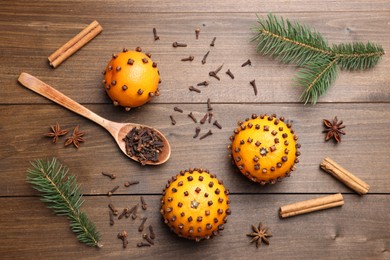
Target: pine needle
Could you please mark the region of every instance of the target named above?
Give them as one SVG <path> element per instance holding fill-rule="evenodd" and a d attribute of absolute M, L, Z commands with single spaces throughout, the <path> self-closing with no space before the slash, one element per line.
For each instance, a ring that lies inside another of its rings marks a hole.
<path fill-rule="evenodd" d="M 76 234 L 79 241 L 88 245 L 100 247 L 103 246 L 99 243 L 100 235 L 96 228 L 95 224 L 89 220 L 86 214 L 80 211 L 80 208 L 84 201 L 81 194 L 80 187 L 77 183 L 76 177 L 72 175 L 68 175 L 68 169 L 54 158 L 50 161 L 46 161 L 38 160 L 31 162 L 32 168 L 27 170 L 27 182 L 31 184 L 33 188 L 40 192 L 42 197 L 41 200 L 47 204 L 47 207 L 53 209 L 56 215 L 65 216 L 69 219 L 71 230 Z"/>
<path fill-rule="evenodd" d="M 315 104 L 320 96 L 324 94 L 335 80 L 338 74 L 338 65 L 342 69 L 348 70 L 369 69 L 376 65 L 385 53 L 382 47 L 378 44 L 370 43 L 365 44 L 360 42 L 355 43 L 334 45 L 330 48 L 327 42 L 320 33 L 308 27 L 297 22 L 293 23 L 288 20 L 284 20 L 282 17 L 278 18 L 269 13 L 266 20 L 258 17 L 258 25 L 253 28 L 256 35 L 252 40 L 257 42 L 257 52 L 274 57 L 284 63 L 293 63 L 303 68 L 298 72 L 296 82 L 300 86 L 305 88 L 300 98 L 306 103 L 311 102 Z"/>

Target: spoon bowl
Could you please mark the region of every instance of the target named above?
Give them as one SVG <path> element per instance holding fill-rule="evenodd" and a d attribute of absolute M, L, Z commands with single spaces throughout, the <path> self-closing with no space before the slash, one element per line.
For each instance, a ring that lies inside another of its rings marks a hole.
<path fill-rule="evenodd" d="M 18 78 L 18 82 L 25 87 L 37 93 L 62 106 L 78 114 L 87 118 L 105 128 L 113 137 L 117 143 L 121 151 L 128 157 L 136 161 L 141 162 L 136 156 L 130 156 L 126 150 L 126 144 L 123 140 L 130 131 L 135 127 L 142 128 L 147 128 L 156 133 L 161 139 L 163 143 L 162 151 L 159 154 L 157 163 L 149 160 L 144 163 L 150 165 L 159 165 L 165 163 L 170 158 L 171 150 L 170 144 L 164 135 L 156 129 L 152 127 L 144 125 L 131 123 L 119 123 L 108 120 L 96 114 L 65 95 L 32 75 L 22 72 Z"/>

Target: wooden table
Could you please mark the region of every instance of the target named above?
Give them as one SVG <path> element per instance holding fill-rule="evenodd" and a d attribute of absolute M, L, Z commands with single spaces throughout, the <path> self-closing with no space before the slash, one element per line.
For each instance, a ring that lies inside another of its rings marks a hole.
<path fill-rule="evenodd" d="M 250 27 L 256 23 L 256 13 L 263 17 L 270 12 L 313 26 L 332 43 L 359 41 L 381 43 L 387 52 L 390 47 L 390 5 L 388 0 L 364 1 L 242 1 L 226 0 L 215 3 L 208 1 L 141 1 L 75 0 L 39 1 L 5 0 L 0 7 L 0 75 L 1 79 L 0 114 L 1 137 L 0 142 L 0 258 L 52 258 L 73 259 L 100 258 L 104 259 L 135 258 L 164 259 L 184 257 L 192 259 L 239 259 L 267 258 L 281 259 L 324 258 L 331 259 L 390 259 L 390 176 L 389 165 L 390 143 L 390 64 L 389 54 L 371 71 L 341 72 L 336 82 L 315 107 L 297 102 L 302 89 L 292 86 L 297 67 L 281 64 L 269 58 L 256 54 Z M 218 175 L 230 190 L 232 212 L 225 229 L 219 237 L 199 243 L 178 238 L 162 223 L 159 211 L 159 201 L 162 189 L 170 177 L 189 167 L 203 167 Z M 247 118 L 253 113 L 274 113 L 292 119 L 302 145 L 300 162 L 291 177 L 278 184 L 263 187 L 251 182 L 236 172 L 229 160 L 226 148 L 237 121 Z M 106 131 L 93 123 L 21 87 L 16 80 L 21 72 L 31 73 L 102 116 L 114 121 L 143 123 L 157 127 L 168 137 L 173 149 L 170 161 L 159 167 L 142 167 L 124 156 Z M 66 218 L 53 215 L 38 198 L 37 194 L 26 181 L 26 170 L 33 159 L 57 157 L 77 176 L 86 200 L 83 209 L 96 224 L 102 235 L 103 249 L 90 248 L 78 242 L 70 230 Z M 101 72 L 112 54 L 126 47 L 133 50 L 137 45 L 152 54 L 160 69 L 162 79 L 161 96 L 144 106 L 127 112 L 112 105 L 103 88 Z M 109 226 L 107 205 L 110 201 L 120 208 L 138 203 L 142 194 L 150 207 L 141 213 L 156 228 L 156 244 L 150 248 L 136 248 L 142 236 L 137 230 L 140 220 L 123 220 Z M 56 69 L 50 68 L 46 59 L 51 53 L 95 19 L 103 26 L 104 32 Z M 279 206 L 341 191 L 345 199 L 345 206 L 281 220 L 278 213 Z M 319 169 L 319 163 L 328 155 L 371 186 L 369 194 L 361 197 Z M 43 136 L 56 121 L 70 129 L 77 125 L 85 132 L 86 142 L 78 149 L 63 146 L 62 141 L 55 145 Z M 212 129 L 215 134 L 203 140 L 192 139 L 196 125 L 186 116 L 191 110 L 198 119 L 205 113 L 207 97 L 211 99 L 214 116 L 223 126 L 222 131 L 209 124 L 202 125 L 202 132 Z M 339 144 L 324 141 L 322 119 L 336 116 L 345 121 L 347 134 Z M 270 246 L 256 249 L 245 235 L 260 220 L 273 232 Z M 200 94 L 188 91 L 188 87 L 204 80 L 211 82 Z M 224 63 L 221 82 L 209 77 L 207 72 Z M 129 246 L 125 250 L 116 236 L 122 229 L 129 232 Z M 260 93 L 255 97 L 249 82 L 255 78 Z M 171 48 L 174 41 L 187 42 L 188 48 Z M 105 194 L 116 185 L 122 186 L 110 199 Z M 101 175 L 102 170 L 119 176 L 112 181 Z M 128 180 L 139 180 L 140 184 L 126 188 L 122 184 Z M 181 62 L 180 58 L 190 55 L 196 56 L 194 62 Z M 161 40 L 153 41 L 152 27 L 156 27 Z M 210 53 L 205 66 L 199 61 L 209 49 Z M 229 68 L 236 75 L 232 81 L 224 73 Z M 242 68 L 241 64 L 250 57 L 253 65 Z M 197 26 L 201 29 L 200 38 L 196 41 L 194 30 Z M 173 111 L 175 105 L 185 110 L 184 115 Z M 178 124 L 172 126 L 168 115 L 174 115 Z M 217 37 L 215 47 L 208 46 L 213 37 Z"/>

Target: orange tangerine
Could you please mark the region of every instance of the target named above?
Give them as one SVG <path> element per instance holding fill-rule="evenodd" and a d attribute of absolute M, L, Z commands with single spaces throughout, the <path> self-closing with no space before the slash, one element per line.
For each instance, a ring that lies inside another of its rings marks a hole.
<path fill-rule="evenodd" d="M 258 116 L 253 114 L 251 119 L 248 119 L 244 122 L 239 122 L 238 126 L 234 131 L 234 135 L 230 137 L 231 143 L 229 147 L 231 151 L 232 159 L 234 163 L 238 168 L 241 173 L 254 182 L 258 182 L 263 185 L 267 183 L 275 183 L 285 177 L 290 175 L 291 171 L 295 171 L 295 164 L 299 162 L 298 160 L 300 144 L 296 143 L 298 137 L 291 128 L 292 124 L 286 121 L 283 117 L 277 118 L 276 115 L 262 115 Z"/>

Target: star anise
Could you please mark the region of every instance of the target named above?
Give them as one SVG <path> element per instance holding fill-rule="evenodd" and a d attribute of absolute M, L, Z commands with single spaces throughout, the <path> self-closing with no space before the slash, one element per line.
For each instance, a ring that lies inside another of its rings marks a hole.
<path fill-rule="evenodd" d="M 330 120 L 323 119 L 323 124 L 328 128 L 322 132 L 326 133 L 325 140 L 327 141 L 333 137 L 337 142 L 337 143 L 341 142 L 341 135 L 345 135 L 346 133 L 342 130 L 340 130 L 346 127 L 342 125 L 343 123 L 342 119 L 339 123 L 336 115 L 335 118 L 334 117 L 333 122 L 328 121 Z"/>
<path fill-rule="evenodd" d="M 65 146 L 67 146 L 73 143 L 73 144 L 78 150 L 80 143 L 82 143 L 86 141 L 82 137 L 84 134 L 84 132 L 79 131 L 79 126 L 76 126 L 73 131 L 73 132 L 72 136 L 67 138 L 65 144 Z"/>
<path fill-rule="evenodd" d="M 266 237 L 272 237 L 272 234 L 268 232 L 268 228 L 266 227 L 263 228 L 262 223 L 259 223 L 259 226 L 257 227 L 253 225 L 252 226 L 252 230 L 255 232 L 247 234 L 247 236 L 252 237 L 250 243 L 256 242 L 256 246 L 257 248 L 260 247 L 262 242 L 263 242 L 268 245 L 270 244 L 269 239 Z"/>
<path fill-rule="evenodd" d="M 68 133 L 68 129 L 62 130 L 61 131 L 60 126 L 58 122 L 57 121 L 55 126 L 50 126 L 52 131 L 51 133 L 47 133 L 43 135 L 47 137 L 53 137 L 52 142 L 55 143 L 58 141 L 58 137 L 62 136 Z"/>

